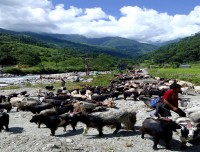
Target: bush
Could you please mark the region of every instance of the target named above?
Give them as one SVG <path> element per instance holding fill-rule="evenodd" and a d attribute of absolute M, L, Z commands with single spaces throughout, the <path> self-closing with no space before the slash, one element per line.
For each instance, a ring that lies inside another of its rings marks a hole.
<path fill-rule="evenodd" d="M 21 69 L 14 67 L 7 67 L 9 68 L 4 68 L 3 71 L 4 73 L 8 73 L 18 75 L 25 75 L 25 74 Z"/>

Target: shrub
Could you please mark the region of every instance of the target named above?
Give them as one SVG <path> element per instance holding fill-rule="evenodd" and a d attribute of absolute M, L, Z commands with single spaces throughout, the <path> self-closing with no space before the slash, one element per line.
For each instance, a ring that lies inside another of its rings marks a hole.
<path fill-rule="evenodd" d="M 24 74 L 23 70 L 20 69 L 15 67 L 7 67 L 9 68 L 4 68 L 3 71 L 4 73 L 8 73 L 18 75 L 25 75 L 25 72 Z"/>

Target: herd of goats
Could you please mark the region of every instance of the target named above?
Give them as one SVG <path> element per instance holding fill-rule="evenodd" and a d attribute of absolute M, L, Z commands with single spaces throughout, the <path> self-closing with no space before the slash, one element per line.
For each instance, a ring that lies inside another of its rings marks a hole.
<path fill-rule="evenodd" d="M 153 97 L 159 96 L 160 93 L 168 89 L 173 80 L 167 80 L 160 78 L 151 79 L 154 81 L 137 81 L 140 80 L 145 80 L 152 77 L 149 75 L 143 73 L 143 70 L 138 69 L 136 70 L 131 70 L 124 74 L 122 73 L 115 75 L 116 79 L 111 81 L 109 86 L 86 86 L 80 89 L 67 90 L 66 87 L 61 87 L 61 89 L 55 90 L 53 86 L 46 86 L 46 91 L 42 92 L 38 90 L 37 98 L 30 95 L 26 90 L 19 93 L 14 93 L 7 95 L 0 95 L 0 131 L 4 129 L 9 132 L 9 113 L 13 107 L 16 107 L 17 111 L 28 111 L 34 114 L 29 122 L 36 123 L 39 129 L 41 124 L 45 124 L 50 130 L 53 136 L 58 127 L 64 127 L 65 131 L 67 125 L 71 125 L 73 131 L 76 131 L 76 126 L 79 121 L 86 125 L 83 133 L 86 134 L 89 128 L 96 128 L 99 132 L 98 136 L 103 136 L 103 126 L 110 126 L 115 129 L 113 133 L 117 133 L 120 129 L 133 130 L 136 122 L 137 113 L 134 111 L 121 108 L 116 106 L 115 101 L 122 97 L 125 100 L 137 100 L 148 99 L 144 101 L 145 105 L 153 109 L 149 103 Z M 164 139 L 167 149 L 170 149 L 170 142 L 174 132 L 178 132 L 178 134 L 182 143 L 181 148 L 185 150 L 187 142 L 192 142 L 199 139 L 200 123 L 200 107 L 187 108 L 187 117 L 179 117 L 175 119 L 158 117 L 152 117 L 144 118 L 141 128 L 141 138 L 144 138 L 144 134 L 148 134 L 153 137 L 154 144 L 152 149 L 156 150 L 160 139 Z M 182 85 L 182 93 L 187 94 L 189 89 L 195 88 L 192 83 L 181 81 L 176 82 Z"/>

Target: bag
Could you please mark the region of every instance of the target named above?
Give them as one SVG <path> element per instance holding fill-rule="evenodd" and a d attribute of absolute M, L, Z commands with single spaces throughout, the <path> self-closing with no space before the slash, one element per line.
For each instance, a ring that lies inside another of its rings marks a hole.
<path fill-rule="evenodd" d="M 150 102 L 150 106 L 154 108 L 156 108 L 156 104 L 160 101 L 160 97 L 157 97 L 153 98 Z"/>

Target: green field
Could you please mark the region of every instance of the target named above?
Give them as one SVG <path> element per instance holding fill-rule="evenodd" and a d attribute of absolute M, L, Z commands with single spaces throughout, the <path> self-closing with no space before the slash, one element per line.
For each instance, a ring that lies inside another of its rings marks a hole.
<path fill-rule="evenodd" d="M 192 65 L 192 67 L 190 68 L 160 68 L 150 69 L 148 70 L 149 74 L 153 76 L 154 77 L 156 76 L 168 79 L 175 79 L 188 81 L 193 83 L 197 85 L 200 85 L 200 66 L 199 64 L 197 65 Z"/>

